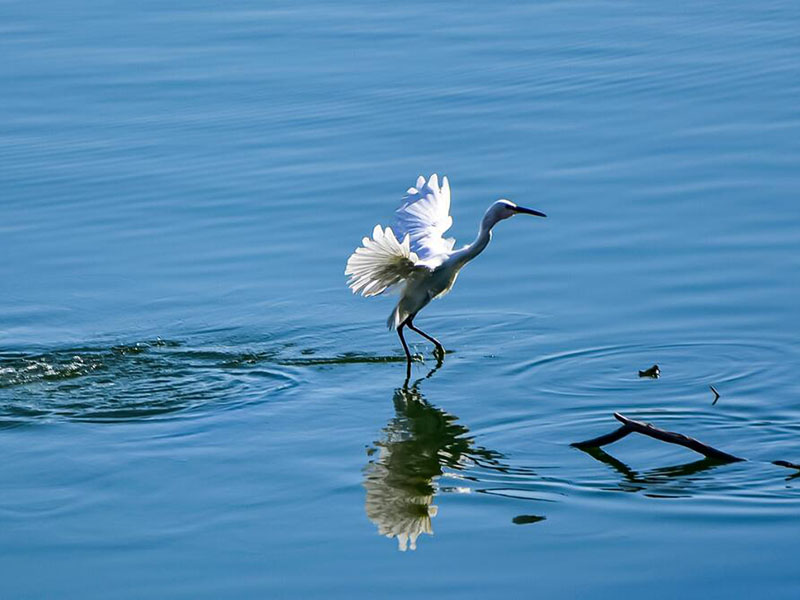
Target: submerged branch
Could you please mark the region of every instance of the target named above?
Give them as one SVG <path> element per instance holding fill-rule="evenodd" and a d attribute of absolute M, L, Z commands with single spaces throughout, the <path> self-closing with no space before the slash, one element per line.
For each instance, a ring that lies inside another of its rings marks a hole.
<path fill-rule="evenodd" d="M 664 442 L 680 445 L 703 455 L 708 458 L 722 462 L 738 462 L 747 460 L 724 452 L 685 435 L 660 429 L 650 424 L 630 419 L 618 413 L 614 413 L 614 417 L 622 423 L 621 427 L 611 433 L 588 440 L 571 444 L 572 446 L 583 449 L 603 446 L 617 441 L 634 432 L 642 434 Z"/>
<path fill-rule="evenodd" d="M 788 468 L 796 469 L 800 470 L 800 464 L 794 463 L 788 461 L 780 460 L 775 460 L 777 461 L 772 461 L 772 464 Z"/>
<path fill-rule="evenodd" d="M 598 448 L 617 441 L 626 436 L 633 431 L 628 425 L 623 425 L 611 433 L 584 441 L 572 443 L 571 446 L 581 449 L 592 448 Z"/>
<path fill-rule="evenodd" d="M 740 462 L 748 460 L 727 453 L 682 434 L 661 429 L 651 424 L 631 419 L 615 411 L 614 416 L 622 425 L 610 433 L 587 440 L 569 444 L 588 453 L 594 458 L 610 465 L 633 482 L 636 478 L 636 473 L 619 461 L 604 452 L 600 447 L 616 442 L 632 433 L 639 433 L 661 441 L 682 446 L 703 455 L 714 464 Z M 800 477 L 800 463 L 781 460 L 773 460 L 772 464 L 783 467 L 798 470 L 796 474 L 791 475 L 789 479 Z M 699 461 L 698 466 L 706 461 Z M 704 463 L 702 469 L 708 468 Z"/>

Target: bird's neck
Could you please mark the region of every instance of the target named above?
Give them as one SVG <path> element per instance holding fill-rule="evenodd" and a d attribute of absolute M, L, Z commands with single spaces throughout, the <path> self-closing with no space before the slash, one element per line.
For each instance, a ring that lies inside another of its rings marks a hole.
<path fill-rule="evenodd" d="M 451 255 L 451 259 L 459 268 L 479 255 L 486 247 L 491 239 L 491 230 L 494 223 L 488 223 L 484 220 L 481 224 L 478 235 L 472 243 Z"/>

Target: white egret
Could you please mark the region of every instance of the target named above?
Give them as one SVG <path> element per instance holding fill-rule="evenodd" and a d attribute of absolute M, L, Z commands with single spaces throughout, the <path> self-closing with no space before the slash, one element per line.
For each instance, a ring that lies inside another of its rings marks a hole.
<path fill-rule="evenodd" d="M 348 259 L 345 274 L 349 276 L 348 284 L 354 292 L 367 297 L 377 295 L 397 286 L 402 286 L 401 297 L 386 323 L 390 329 L 396 329 L 406 355 L 409 371 L 412 358 L 403 333 L 406 326 L 434 344 L 437 358 L 441 360 L 444 355 L 444 348 L 438 340 L 414 326 L 413 319 L 432 299 L 440 297 L 450 291 L 461 269 L 484 250 L 491 239 L 493 227 L 500 221 L 518 214 L 528 214 L 545 218 L 544 213 L 517 205 L 506 199 L 497 200 L 489 207 L 481 221 L 478 234 L 474 242 L 454 251 L 455 239 L 442 237 L 452 224 L 450 209 L 450 189 L 447 177 L 443 177 L 440 188 L 437 174 L 432 174 L 426 183 L 424 176 L 419 176 L 415 187 L 409 188 L 401 206 L 396 212 L 394 228 L 375 225 L 371 238 L 364 237 L 361 245 Z"/>

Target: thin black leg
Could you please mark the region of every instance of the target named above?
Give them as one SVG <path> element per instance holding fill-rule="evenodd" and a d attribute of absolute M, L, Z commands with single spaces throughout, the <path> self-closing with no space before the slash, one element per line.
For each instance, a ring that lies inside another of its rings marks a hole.
<path fill-rule="evenodd" d="M 411 369 L 412 357 L 409 349 L 403 334 L 403 328 L 407 323 L 401 323 L 397 330 L 398 334 L 407 358 L 407 381 L 411 374 Z"/>
<path fill-rule="evenodd" d="M 445 356 L 445 350 L 442 344 L 436 339 L 413 325 L 413 316 L 405 321 L 405 324 L 412 330 L 416 332 L 434 344 L 436 348 L 436 353 L 440 358 Z"/>

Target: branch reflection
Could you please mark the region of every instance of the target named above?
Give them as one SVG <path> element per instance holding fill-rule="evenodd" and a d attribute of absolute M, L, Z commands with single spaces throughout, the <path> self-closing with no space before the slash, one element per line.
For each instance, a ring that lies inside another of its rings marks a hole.
<path fill-rule="evenodd" d="M 642 472 L 635 471 L 618 459 L 597 447 L 581 448 L 581 450 L 595 459 L 607 465 L 622 477 L 616 489 L 627 492 L 641 492 L 648 497 L 682 497 L 691 496 L 692 487 L 701 479 L 700 475 L 710 470 L 728 463 L 708 458 L 698 460 L 683 464 L 652 469 Z"/>

